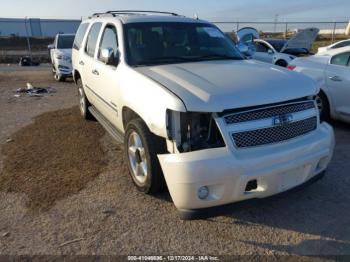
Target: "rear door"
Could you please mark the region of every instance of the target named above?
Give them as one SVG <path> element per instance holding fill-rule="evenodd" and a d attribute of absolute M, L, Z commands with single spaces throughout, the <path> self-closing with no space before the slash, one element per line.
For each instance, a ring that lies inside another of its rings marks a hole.
<path fill-rule="evenodd" d="M 81 51 L 79 64 L 81 65 L 82 69 L 81 74 L 82 72 L 82 80 L 85 92 L 90 102 L 96 107 L 100 110 L 100 102 L 96 90 L 98 86 L 97 84 L 97 80 L 99 76 L 97 71 L 95 69 L 97 45 L 98 40 L 99 36 L 102 26 L 102 22 L 95 22 L 90 28 L 86 41 L 83 53 Z"/>
<path fill-rule="evenodd" d="M 325 74 L 327 79 L 326 78 L 327 85 L 333 101 L 333 105 L 338 113 L 345 115 L 350 118 L 350 52 L 345 52 L 340 54 L 339 54 L 332 57 L 330 63 L 327 65 Z"/>

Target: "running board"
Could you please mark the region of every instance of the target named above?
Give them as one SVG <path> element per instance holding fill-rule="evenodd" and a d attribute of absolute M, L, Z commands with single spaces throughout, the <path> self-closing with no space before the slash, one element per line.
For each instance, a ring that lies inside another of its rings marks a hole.
<path fill-rule="evenodd" d="M 105 129 L 112 137 L 112 138 L 116 140 L 117 143 L 123 144 L 124 142 L 124 136 L 121 131 L 120 131 L 111 124 L 95 107 L 91 106 L 88 109 L 91 113 L 96 119 Z"/>

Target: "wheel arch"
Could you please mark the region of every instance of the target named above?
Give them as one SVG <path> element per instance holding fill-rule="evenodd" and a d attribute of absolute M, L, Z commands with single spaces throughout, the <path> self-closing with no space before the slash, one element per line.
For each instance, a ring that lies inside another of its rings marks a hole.
<path fill-rule="evenodd" d="M 73 73 L 73 79 L 75 84 L 77 84 L 77 80 L 80 79 L 81 79 L 81 75 L 79 71 L 78 70 L 74 70 Z"/>

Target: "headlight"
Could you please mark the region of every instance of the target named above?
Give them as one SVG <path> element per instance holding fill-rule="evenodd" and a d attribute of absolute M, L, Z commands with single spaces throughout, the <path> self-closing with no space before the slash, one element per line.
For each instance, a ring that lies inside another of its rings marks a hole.
<path fill-rule="evenodd" d="M 70 57 L 63 55 L 60 54 L 56 55 L 56 58 L 59 60 L 69 61 L 70 59 Z"/>
<path fill-rule="evenodd" d="M 222 136 L 217 126 L 213 113 L 184 112 L 178 112 L 170 110 L 167 110 L 167 132 L 169 140 L 175 141 L 179 152 L 187 152 L 194 151 L 211 148 L 216 148 L 225 146 Z"/>

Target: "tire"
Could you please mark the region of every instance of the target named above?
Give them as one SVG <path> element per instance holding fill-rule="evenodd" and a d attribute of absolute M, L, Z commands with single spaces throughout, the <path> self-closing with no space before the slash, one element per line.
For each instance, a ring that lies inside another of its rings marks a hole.
<path fill-rule="evenodd" d="M 316 100 L 318 108 L 320 113 L 320 117 L 321 121 L 324 121 L 329 122 L 330 120 L 330 107 L 329 102 L 327 97 L 324 93 L 323 91 L 319 91 L 321 92 L 316 96 Z"/>
<path fill-rule="evenodd" d="M 165 188 L 165 182 L 164 178 L 157 155 L 158 154 L 166 152 L 165 148 L 166 148 L 164 139 L 158 137 L 151 133 L 146 124 L 140 119 L 134 119 L 127 124 L 127 126 L 124 141 L 126 159 L 130 175 L 134 183 L 138 190 L 146 194 L 154 194 L 163 191 Z"/>
<path fill-rule="evenodd" d="M 81 79 L 80 77 L 77 81 L 78 90 L 79 102 L 79 107 L 81 115 L 85 120 L 94 120 L 94 118 L 90 111 L 88 109 L 91 105 L 86 96 L 83 88 L 83 84 Z"/>
<path fill-rule="evenodd" d="M 284 60 L 278 60 L 276 63 L 276 65 L 283 67 L 287 67 L 288 65 L 288 63 Z"/>
<path fill-rule="evenodd" d="M 54 75 L 54 79 L 59 82 L 64 82 L 66 79 L 64 76 L 57 74 L 57 72 L 55 72 Z"/>

